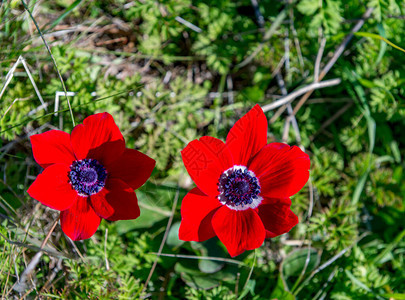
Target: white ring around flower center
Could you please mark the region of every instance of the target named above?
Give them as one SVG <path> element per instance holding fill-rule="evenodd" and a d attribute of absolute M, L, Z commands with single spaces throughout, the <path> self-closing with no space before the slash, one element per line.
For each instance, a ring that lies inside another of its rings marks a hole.
<path fill-rule="evenodd" d="M 243 211 L 249 209 L 249 208 L 254 209 L 258 207 L 261 203 L 263 199 L 260 195 L 260 193 L 255 197 L 257 198 L 252 198 L 252 203 L 248 204 L 235 205 L 231 203 L 228 203 L 228 199 L 224 196 L 224 191 L 220 192 L 219 196 L 218 194 L 218 199 L 222 204 L 227 206 L 229 208 L 236 211 Z M 223 172 L 222 176 L 221 177 L 225 176 L 227 177 L 237 170 L 241 170 L 243 171 L 247 170 L 247 174 L 251 177 L 257 178 L 256 179 L 260 187 L 260 183 L 254 172 L 250 170 L 245 166 L 240 165 L 236 165 L 232 167 Z M 219 189 L 223 188 L 220 182 L 218 183 Z"/>

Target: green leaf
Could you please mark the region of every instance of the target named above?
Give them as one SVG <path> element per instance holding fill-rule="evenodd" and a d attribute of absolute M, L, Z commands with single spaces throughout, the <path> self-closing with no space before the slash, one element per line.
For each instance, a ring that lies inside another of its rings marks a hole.
<path fill-rule="evenodd" d="M 216 280 L 208 276 L 203 277 L 201 276 L 196 276 L 186 273 L 181 273 L 181 277 L 184 282 L 189 286 L 196 289 L 210 289 L 215 287 L 219 285 L 219 281 Z"/>
<path fill-rule="evenodd" d="M 270 296 L 270 299 L 278 299 L 291 300 L 295 300 L 295 296 L 289 292 L 286 288 L 282 279 L 280 275 L 278 278 L 276 287 L 275 287 Z"/>
<path fill-rule="evenodd" d="M 359 200 L 369 174 L 369 170 L 367 170 L 360 178 L 357 184 L 354 192 L 352 198 L 352 203 L 354 204 L 358 203 Z"/>
<path fill-rule="evenodd" d="M 405 294 L 403 293 L 385 293 L 387 294 L 382 294 L 381 296 L 392 299 L 399 300 L 405 300 Z"/>
<path fill-rule="evenodd" d="M 368 132 L 369 138 L 369 156 L 365 164 L 365 170 L 363 174 L 360 178 L 353 194 L 352 199 L 352 204 L 357 204 L 359 200 L 370 172 L 371 166 L 371 155 L 374 149 L 376 136 L 376 123 L 374 119 L 371 114 L 369 106 L 366 100 L 365 92 L 363 88 L 359 83 L 359 77 L 356 73 L 346 70 L 346 73 L 354 88 L 354 95 L 356 95 L 359 100 L 359 106 L 363 114 L 367 121 Z"/>
<path fill-rule="evenodd" d="M 158 185 L 147 182 L 141 189 L 137 190 L 138 203 L 141 211 L 140 217 L 135 220 L 128 220 L 117 222 L 117 229 L 120 234 L 123 234 L 129 231 L 141 228 L 151 228 L 155 224 L 170 216 L 171 212 L 165 201 L 172 198 L 174 196 L 176 189 L 169 186 Z"/>
<path fill-rule="evenodd" d="M 184 282 L 191 287 L 195 288 L 204 289 L 210 289 L 217 286 L 224 281 L 230 281 L 233 283 L 235 279 L 235 266 L 228 266 L 223 270 L 214 274 L 206 274 L 199 271 L 196 260 L 189 260 L 176 263 L 175 268 L 175 272 L 179 274 Z"/>
<path fill-rule="evenodd" d="M 319 8 L 319 1 L 317 0 L 301 0 L 297 6 L 298 11 L 303 14 L 309 16 L 314 14 Z"/>
<path fill-rule="evenodd" d="M 371 33 L 365 32 L 356 32 L 358 33 L 353 33 L 358 36 L 367 37 L 375 39 L 379 39 L 385 42 L 396 49 L 401 51 L 405 53 L 405 49 L 402 48 L 389 41 L 389 40 L 379 35 Z"/>
<path fill-rule="evenodd" d="M 217 238 L 213 238 L 208 240 L 201 243 L 193 243 L 193 248 L 200 250 L 202 255 L 204 256 L 217 257 L 221 257 L 226 258 L 228 254 L 224 251 L 222 247 L 219 246 Z M 198 265 L 201 272 L 210 274 L 211 273 L 216 273 L 224 267 L 225 263 L 220 261 L 214 261 L 202 259 L 198 261 Z"/>
<path fill-rule="evenodd" d="M 256 281 L 251 279 L 247 282 L 247 283 L 243 290 L 241 292 L 238 298 L 238 300 L 246 299 L 245 297 L 250 293 L 252 295 L 254 295 L 254 290 L 256 285 Z"/>
<path fill-rule="evenodd" d="M 398 144 L 396 141 L 392 140 L 390 144 L 390 147 L 394 158 L 397 163 L 401 162 L 401 155 Z"/>
<path fill-rule="evenodd" d="M 166 242 L 169 246 L 173 247 L 177 247 L 182 245 L 185 242 L 181 240 L 180 240 L 178 236 L 179 236 L 179 232 L 180 222 L 177 222 L 173 224 L 170 229 L 169 232 Z"/>
<path fill-rule="evenodd" d="M 397 235 L 393 242 L 388 245 L 384 249 L 378 256 L 374 258 L 373 263 L 376 264 L 380 264 L 386 262 L 386 260 L 384 260 L 385 256 L 395 248 L 402 240 L 405 236 L 405 229 Z"/>
<path fill-rule="evenodd" d="M 310 272 L 316 268 L 320 261 L 320 256 L 317 250 L 313 248 L 303 248 L 290 252 L 287 256 L 283 261 L 281 267 L 282 275 L 284 280 L 288 280 L 289 277 L 295 277 L 300 275 L 304 269 L 306 264 L 307 264 L 305 272 Z"/>
<path fill-rule="evenodd" d="M 141 213 L 139 217 L 135 220 L 126 220 L 120 221 L 116 223 L 117 230 L 119 234 L 124 234 L 130 231 L 132 231 L 136 229 L 145 228 L 150 228 L 156 223 L 166 218 L 166 216 L 159 213 L 150 209 L 146 209 L 141 207 Z"/>
<path fill-rule="evenodd" d="M 254 86 L 252 87 L 248 87 L 245 89 L 243 91 L 244 96 L 248 99 L 253 102 L 258 102 L 264 99 L 265 95 L 265 91 L 263 90 L 258 86 Z"/>
<path fill-rule="evenodd" d="M 387 48 L 387 44 L 382 41 L 381 39 L 380 44 L 380 48 L 379 53 L 377 59 L 375 63 L 375 67 L 376 66 L 379 64 L 383 57 L 385 53 Z M 386 38 L 385 29 L 384 31 L 383 23 L 382 25 L 381 23 L 377 25 L 378 31 L 381 37 Z"/>
<path fill-rule="evenodd" d="M 372 81 L 362 78 L 358 78 L 358 80 L 360 83 L 362 85 L 367 88 L 373 88 L 380 87 L 377 84 Z"/>
<path fill-rule="evenodd" d="M 367 291 L 368 292 L 372 292 L 371 289 L 358 279 L 349 271 L 347 270 L 345 270 L 346 275 L 348 276 L 354 285 L 356 285 L 361 288 Z"/>
<path fill-rule="evenodd" d="M 48 31 L 52 29 L 56 26 L 68 15 L 84 0 L 76 0 L 68 7 L 66 9 L 50 26 L 47 30 Z"/>
<path fill-rule="evenodd" d="M 382 20 L 383 15 L 386 13 L 390 4 L 389 5 L 389 0 L 370 0 L 368 3 L 368 7 L 370 7 L 374 8 L 374 9 L 373 13 L 378 22 L 381 22 Z"/>

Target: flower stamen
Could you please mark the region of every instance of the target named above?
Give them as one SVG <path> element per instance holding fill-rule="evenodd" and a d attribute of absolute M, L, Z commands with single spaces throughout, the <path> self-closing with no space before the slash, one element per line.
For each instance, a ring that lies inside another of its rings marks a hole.
<path fill-rule="evenodd" d="M 84 159 L 77 161 L 73 162 L 70 168 L 69 176 L 70 182 L 73 188 L 77 191 L 79 195 L 84 196 L 89 196 L 97 193 L 105 186 L 105 182 L 107 177 L 107 172 L 103 166 L 95 159 Z"/>
<path fill-rule="evenodd" d="M 218 190 L 220 193 L 218 196 L 219 201 L 223 204 L 234 210 L 245 210 L 249 208 L 256 208 L 261 202 L 263 198 L 259 196 L 261 188 L 260 187 L 259 182 L 255 174 L 244 166 L 235 166 L 223 172 L 219 179 L 218 186 Z"/>

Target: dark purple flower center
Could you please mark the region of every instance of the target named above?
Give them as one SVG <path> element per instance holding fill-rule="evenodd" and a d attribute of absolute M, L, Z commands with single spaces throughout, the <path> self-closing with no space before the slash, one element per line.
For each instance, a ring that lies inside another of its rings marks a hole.
<path fill-rule="evenodd" d="M 261 197 L 259 196 L 260 192 L 260 187 L 259 182 L 254 173 L 250 171 L 245 167 L 241 166 L 235 166 L 227 170 L 220 176 L 218 184 L 218 190 L 220 193 L 218 198 L 221 202 L 229 207 L 237 210 L 241 209 L 245 206 L 252 207 L 252 208 L 257 206 L 256 203 Z"/>
<path fill-rule="evenodd" d="M 83 196 L 87 196 L 98 193 L 105 185 L 107 173 L 105 169 L 97 160 L 93 159 L 84 159 L 77 161 L 73 162 L 70 168 L 69 176 L 72 187 L 77 191 L 79 195 Z"/>

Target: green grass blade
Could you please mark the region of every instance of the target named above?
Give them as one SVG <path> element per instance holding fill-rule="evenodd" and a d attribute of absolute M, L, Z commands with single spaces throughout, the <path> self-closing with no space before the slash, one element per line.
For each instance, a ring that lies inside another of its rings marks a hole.
<path fill-rule="evenodd" d="M 70 102 L 67 96 L 67 90 L 66 88 L 62 77 L 57 66 L 56 61 L 53 56 L 51 51 L 44 37 L 43 36 L 41 31 L 36 21 L 25 2 L 22 0 L 22 3 L 27 12 L 29 13 L 30 17 L 34 23 L 36 28 L 38 31 L 51 58 L 60 80 L 63 88 L 63 90 L 65 93 L 65 97 L 67 101 L 72 120 L 73 126 L 75 126 L 75 123 L 73 114 Z"/>
<path fill-rule="evenodd" d="M 386 51 L 387 47 L 387 43 L 385 43 L 382 39 L 380 42 L 380 48 L 379 53 L 377 59 L 375 63 L 375 67 L 376 66 L 379 64 L 383 57 Z M 382 24 L 381 23 L 377 25 L 378 30 L 381 37 L 386 38 L 386 36 L 384 28 Z"/>
<path fill-rule="evenodd" d="M 386 246 L 384 249 L 379 255 L 374 258 L 373 263 L 375 264 L 379 264 L 382 259 L 399 244 L 405 236 L 405 229 L 397 235 L 393 242 Z"/>
<path fill-rule="evenodd" d="M 29 117 L 17 124 L 12 125 L 6 129 L 2 131 L 0 131 L 0 135 L 1 134 L 19 126 L 25 125 L 29 122 L 38 120 L 47 117 L 54 115 L 54 113 L 62 113 L 70 110 L 70 108 L 66 108 L 68 109 L 62 109 L 55 112 L 48 113 L 42 116 L 40 116 L 35 118 L 31 118 Z M 140 86 L 136 89 L 128 90 L 104 97 L 99 98 L 85 103 L 74 106 L 71 108 L 76 108 L 88 105 L 97 102 L 109 99 L 109 98 L 132 92 L 139 90 Z"/>
<path fill-rule="evenodd" d="M 377 34 L 365 32 L 358 32 L 354 34 L 357 36 L 366 37 L 370 38 L 377 39 L 381 40 L 388 44 L 394 48 L 401 51 L 405 53 L 405 49 L 402 48 L 396 45 L 387 39 Z"/>
<path fill-rule="evenodd" d="M 84 0 L 77 0 L 71 4 L 54 22 L 53 21 L 49 28 L 47 28 L 47 31 L 52 29 L 56 26 L 68 15 Z"/>
<path fill-rule="evenodd" d="M 405 300 L 405 294 L 403 293 L 388 293 L 390 294 L 386 293 L 388 294 L 382 294 L 382 296 L 388 298 L 398 300 Z"/>
<path fill-rule="evenodd" d="M 367 161 L 365 163 L 365 170 L 363 174 L 360 178 L 353 194 L 352 199 L 352 204 L 357 204 L 359 200 L 364 187 L 371 169 L 371 156 L 373 152 L 375 144 L 376 136 L 376 123 L 374 119 L 371 114 L 368 103 L 366 99 L 366 94 L 363 88 L 359 83 L 357 74 L 350 71 L 346 71 L 347 75 L 353 86 L 352 94 L 359 100 L 359 106 L 367 122 L 368 133 L 369 139 L 369 153 Z"/>

